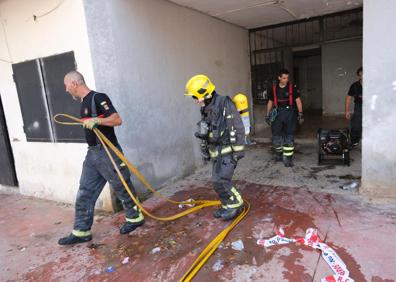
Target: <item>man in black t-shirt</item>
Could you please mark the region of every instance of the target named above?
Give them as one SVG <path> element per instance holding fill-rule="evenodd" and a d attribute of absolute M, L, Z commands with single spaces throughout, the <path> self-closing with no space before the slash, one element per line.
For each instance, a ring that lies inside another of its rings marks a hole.
<path fill-rule="evenodd" d="M 86 85 L 83 77 L 78 71 L 72 71 L 65 75 L 64 82 L 67 92 L 76 100 L 80 99 L 82 101 L 80 114 L 84 129 L 86 140 L 88 144 L 88 151 L 83 166 L 78 193 L 76 199 L 74 228 L 69 236 L 62 238 L 57 242 L 61 245 L 67 245 L 85 242 L 92 240 L 91 229 L 93 222 L 95 203 L 107 181 L 115 191 L 117 196 L 121 201 L 126 212 L 126 221 L 120 229 L 120 234 L 127 234 L 143 224 L 144 222 L 144 217 L 141 211 L 135 204 L 125 189 L 103 147 L 92 130 L 98 128 L 121 152 L 113 127 L 121 125 L 122 121 L 108 96 L 102 93 L 98 93 L 89 89 Z M 135 190 L 130 180 L 130 173 L 126 165 L 112 152 L 114 160 L 132 192 L 136 196 Z"/>
<path fill-rule="evenodd" d="M 272 133 L 272 140 L 273 146 L 276 152 L 276 160 L 283 160 L 284 165 L 288 167 L 294 166 L 292 160 L 294 152 L 294 137 L 297 121 L 301 124 L 304 122 L 302 104 L 299 91 L 289 80 L 289 71 L 283 68 L 279 73 L 277 83 L 274 84 L 268 100 L 266 122 L 271 125 Z"/>
<path fill-rule="evenodd" d="M 361 138 L 362 130 L 362 102 L 363 104 L 362 95 L 362 87 L 363 71 L 361 66 L 357 71 L 358 80 L 351 85 L 346 98 L 345 107 L 345 113 L 346 119 L 350 120 L 351 144 L 354 146 L 358 145 Z M 354 112 L 352 116 L 350 110 L 350 106 L 352 99 L 352 97 L 354 97 Z"/>

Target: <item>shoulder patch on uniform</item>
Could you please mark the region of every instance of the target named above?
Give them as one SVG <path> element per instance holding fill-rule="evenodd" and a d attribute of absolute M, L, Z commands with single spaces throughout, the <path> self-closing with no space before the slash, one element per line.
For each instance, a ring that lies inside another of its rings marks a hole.
<path fill-rule="evenodd" d="M 105 110 L 109 110 L 109 106 L 108 106 L 106 101 L 104 101 L 100 103 L 103 107 Z"/>

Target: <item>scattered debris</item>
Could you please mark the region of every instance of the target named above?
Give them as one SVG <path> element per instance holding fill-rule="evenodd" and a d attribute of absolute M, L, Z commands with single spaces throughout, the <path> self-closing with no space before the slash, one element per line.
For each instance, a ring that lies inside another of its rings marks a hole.
<path fill-rule="evenodd" d="M 19 250 L 22 252 L 23 252 L 27 249 L 24 247 Z"/>
<path fill-rule="evenodd" d="M 95 221 L 97 222 L 101 222 L 105 217 L 106 216 L 100 215 L 95 215 Z"/>
<path fill-rule="evenodd" d="M 115 268 L 112 266 L 110 266 L 106 268 L 106 271 L 107 273 L 111 273 L 115 272 Z"/>
<path fill-rule="evenodd" d="M 272 222 L 272 220 L 273 220 L 271 216 L 267 216 L 269 217 L 262 218 L 261 221 L 264 222 Z"/>
<path fill-rule="evenodd" d="M 359 176 L 355 176 L 350 174 L 348 174 L 346 175 L 339 176 L 340 179 L 355 180 L 360 179 L 362 178 Z"/>
<path fill-rule="evenodd" d="M 100 244 L 92 243 L 86 246 L 91 249 L 96 249 L 100 247 L 101 246 L 106 245 L 104 244 Z"/>
<path fill-rule="evenodd" d="M 337 254 L 334 250 L 320 240 L 317 229 L 309 228 L 306 230 L 306 234 L 304 238 L 300 237 L 291 239 L 284 237 L 284 231 L 281 227 L 276 233 L 276 235 L 269 239 L 261 239 L 257 240 L 257 244 L 266 247 L 270 247 L 275 245 L 293 243 L 300 243 L 322 251 L 322 257 L 330 267 L 333 270 L 334 274 L 321 279 L 321 282 L 353 282 L 354 280 L 349 277 L 349 272 L 345 264 Z"/>
<path fill-rule="evenodd" d="M 155 247 L 157 248 L 152 249 L 151 254 L 155 254 L 161 251 L 161 248 L 159 247 Z"/>
<path fill-rule="evenodd" d="M 359 186 L 359 182 L 357 181 L 352 181 L 351 183 L 340 186 L 340 189 L 347 190 L 353 190 L 358 188 Z"/>
<path fill-rule="evenodd" d="M 236 250 L 237 251 L 242 251 L 244 249 L 244 245 L 242 240 L 239 240 L 234 242 L 230 245 L 232 245 L 232 249 Z"/>
<path fill-rule="evenodd" d="M 256 266 L 257 264 L 257 262 L 255 256 L 252 258 L 252 265 Z"/>
<path fill-rule="evenodd" d="M 218 260 L 213 264 L 212 269 L 215 272 L 221 271 L 219 270 L 223 269 L 224 265 L 224 264 L 222 260 Z"/>
<path fill-rule="evenodd" d="M 96 275 L 100 275 L 101 273 L 101 271 L 99 270 L 95 270 L 94 274 Z"/>
<path fill-rule="evenodd" d="M 196 205 L 194 204 L 181 204 L 177 207 L 181 208 L 188 207 L 193 207 Z M 194 200 L 190 198 L 191 199 L 189 199 L 183 202 L 194 202 Z"/>
<path fill-rule="evenodd" d="M 55 222 L 54 225 L 58 225 L 62 223 L 62 221 L 57 221 L 59 222 Z"/>
<path fill-rule="evenodd" d="M 125 257 L 121 263 L 123 264 L 127 264 L 129 261 L 129 257 Z"/>
<path fill-rule="evenodd" d="M 173 247 L 178 243 L 174 240 L 172 239 L 168 241 L 168 244 Z"/>

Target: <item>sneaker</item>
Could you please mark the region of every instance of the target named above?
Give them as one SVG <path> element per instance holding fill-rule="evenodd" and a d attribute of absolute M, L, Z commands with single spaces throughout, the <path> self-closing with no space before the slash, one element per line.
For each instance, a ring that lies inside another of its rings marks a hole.
<path fill-rule="evenodd" d="M 79 237 L 72 234 L 69 235 L 69 236 L 59 239 L 58 244 L 61 245 L 69 245 L 73 244 L 84 243 L 92 240 L 92 236 L 91 235 Z"/>
<path fill-rule="evenodd" d="M 133 231 L 140 226 L 142 226 L 143 225 L 145 221 L 143 219 L 143 221 L 136 223 L 129 222 L 125 222 L 121 228 L 120 229 L 120 234 L 128 234 Z"/>

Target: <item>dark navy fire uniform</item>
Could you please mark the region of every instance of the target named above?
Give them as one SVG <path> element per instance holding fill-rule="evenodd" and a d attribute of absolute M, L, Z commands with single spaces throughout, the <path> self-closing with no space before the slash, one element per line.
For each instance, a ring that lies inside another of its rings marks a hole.
<path fill-rule="evenodd" d="M 362 107 L 363 99 L 362 95 L 363 91 L 362 88 L 362 84 L 358 81 L 351 85 L 349 91 L 348 90 L 348 95 L 354 97 L 354 111 L 350 124 L 351 138 L 351 142 L 352 144 L 356 144 L 360 141 L 362 133 Z"/>
<path fill-rule="evenodd" d="M 215 212 L 214 217 L 227 220 L 232 218 L 240 212 L 243 207 L 243 200 L 241 195 L 232 182 L 232 178 L 239 159 L 243 157 L 244 153 L 245 133 L 245 129 L 239 113 L 230 97 L 226 96 L 222 96 L 214 92 L 211 99 L 207 102 L 206 106 L 201 109 L 202 119 L 209 126 L 209 136 L 208 140 L 210 157 L 213 161 L 212 174 L 212 180 L 215 190 L 219 196 L 222 205 L 221 209 Z"/>
<path fill-rule="evenodd" d="M 143 215 L 134 203 L 123 186 L 106 153 L 93 131 L 89 129 L 84 129 L 86 140 L 88 144 L 88 151 L 84 162 L 80 180 L 80 184 L 76 200 L 74 229 L 72 234 L 76 236 L 86 236 L 90 234 L 90 230 L 93 223 L 94 209 L 96 201 L 107 181 L 116 193 L 116 195 L 121 201 L 126 212 L 126 221 L 138 224 L 144 221 Z M 92 91 L 83 98 L 80 115 L 82 119 L 96 117 L 107 117 L 117 112 L 108 96 L 105 94 Z M 130 174 L 129 170 L 123 162 L 113 153 L 112 153 L 117 165 L 125 179 L 132 192 L 136 195 L 135 190 L 130 180 Z M 121 149 L 114 131 L 114 127 L 102 126 L 97 127 L 121 152 Z"/>
<path fill-rule="evenodd" d="M 278 156 L 292 157 L 294 153 L 294 138 L 297 122 L 296 99 L 300 97 L 299 90 L 289 82 L 285 87 L 281 88 L 278 83 L 273 85 L 273 89 L 269 96 L 269 100 L 273 101 L 277 114 L 275 120 L 271 123 L 272 135 L 272 142 Z"/>

